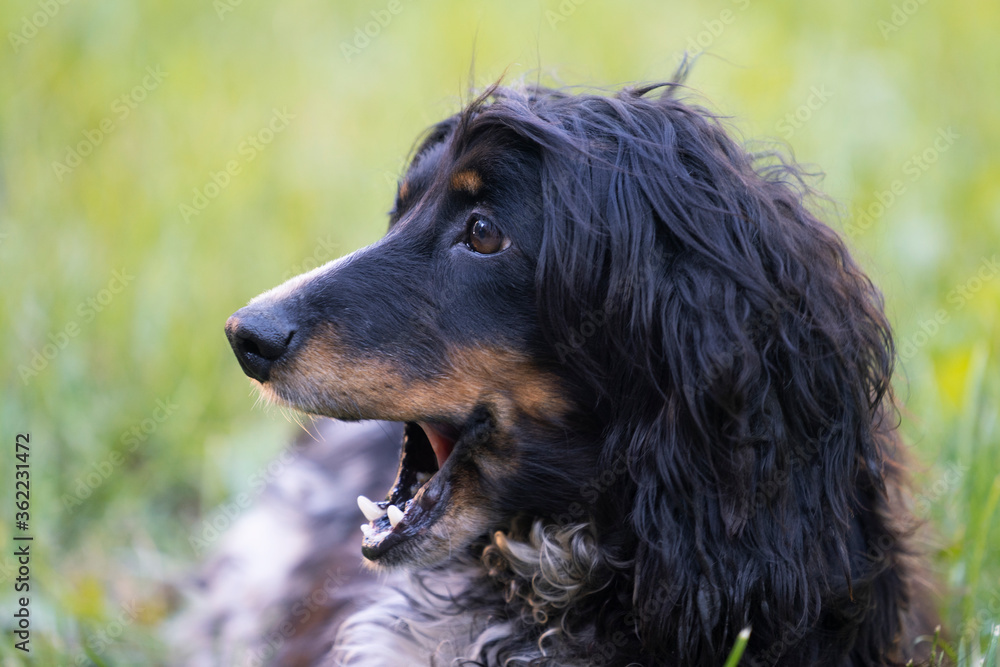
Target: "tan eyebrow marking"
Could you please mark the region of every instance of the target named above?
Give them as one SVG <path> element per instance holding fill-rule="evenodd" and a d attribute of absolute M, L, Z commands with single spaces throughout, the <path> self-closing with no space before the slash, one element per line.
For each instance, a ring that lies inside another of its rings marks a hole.
<path fill-rule="evenodd" d="M 405 200 L 409 193 L 409 181 L 403 181 L 399 188 L 398 197 L 401 200 Z"/>
<path fill-rule="evenodd" d="M 475 170 L 463 170 L 454 173 L 451 178 L 450 183 L 452 189 L 466 192 L 471 195 L 476 195 L 483 186 L 483 182 L 481 177 Z"/>

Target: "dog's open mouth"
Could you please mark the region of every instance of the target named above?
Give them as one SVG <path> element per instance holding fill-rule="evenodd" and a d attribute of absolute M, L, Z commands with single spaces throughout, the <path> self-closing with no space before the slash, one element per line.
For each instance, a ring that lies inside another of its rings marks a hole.
<path fill-rule="evenodd" d="M 361 495 L 358 499 L 359 507 L 369 522 L 360 526 L 363 534 L 362 552 L 365 558 L 375 561 L 399 545 L 429 530 L 445 511 L 451 492 L 450 473 L 454 466 L 449 463 L 462 434 L 458 428 L 447 424 L 426 422 L 407 422 L 404 432 L 397 476 L 385 500 L 376 502 Z"/>

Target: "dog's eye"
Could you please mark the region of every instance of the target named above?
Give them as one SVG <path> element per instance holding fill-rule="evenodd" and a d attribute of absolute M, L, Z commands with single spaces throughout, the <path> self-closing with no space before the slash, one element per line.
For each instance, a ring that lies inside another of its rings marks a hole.
<path fill-rule="evenodd" d="M 510 245 L 510 241 L 493 222 L 475 216 L 470 222 L 466 243 L 470 249 L 480 254 L 494 254 L 505 249 Z"/>

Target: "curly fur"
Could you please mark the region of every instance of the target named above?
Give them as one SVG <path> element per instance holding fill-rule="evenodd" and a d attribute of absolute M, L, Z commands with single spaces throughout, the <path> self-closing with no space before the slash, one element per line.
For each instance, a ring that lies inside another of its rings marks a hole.
<path fill-rule="evenodd" d="M 392 284 L 392 263 L 415 252 L 393 250 L 437 211 L 438 185 L 472 157 L 497 169 L 491 177 L 462 181 L 472 191 L 486 181 L 521 221 L 538 220 L 518 243 L 534 274 L 507 275 L 507 319 L 525 356 L 552 378 L 570 408 L 542 423 L 495 424 L 519 452 L 517 466 L 476 490 L 486 525 L 479 540 L 457 546 L 447 561 L 422 571 L 347 620 L 339 632 L 332 664 L 623 665 L 720 665 L 743 627 L 753 628 L 743 665 L 897 665 L 922 656 L 916 637 L 934 628 L 933 604 L 915 549 L 891 385 L 895 350 L 881 295 L 852 258 L 841 238 L 817 217 L 801 170 L 773 153 L 746 152 L 713 114 L 679 99 L 677 83 L 634 87 L 609 96 L 493 87 L 456 116 L 434 127 L 412 159 L 427 184 L 396 210 L 388 242 L 322 274 L 328 299 L 347 299 L 339 285 Z M 402 331 L 434 332 L 432 318 L 407 329 L 407 314 L 436 304 L 431 289 L 395 313 Z M 464 331 L 485 321 L 471 317 L 441 331 Z M 452 305 L 440 313 L 471 311 Z"/>
<path fill-rule="evenodd" d="M 604 461 L 625 456 L 627 472 L 600 492 L 591 523 L 572 530 L 600 536 L 604 558 L 595 544 L 536 524 L 527 543 L 510 542 L 500 534 L 483 554 L 484 565 L 503 589 L 509 609 L 498 617 L 516 620 L 521 634 L 505 641 L 541 645 L 554 633 L 571 636 L 570 619 L 588 617 L 591 638 L 608 638 L 620 627 L 629 631 L 613 662 L 717 664 L 744 626 L 753 630 L 748 657 L 757 664 L 900 664 L 911 651 L 903 626 L 922 591 L 908 554 L 906 509 L 890 496 L 901 483 L 891 393 L 894 347 L 879 293 L 850 256 L 842 240 L 810 211 L 802 178 L 794 166 L 742 150 L 710 114 L 674 99 L 672 85 L 656 98 L 650 85 L 611 97 L 494 90 L 461 114 L 452 142 L 453 153 L 485 134 L 512 135 L 540 157 L 545 232 L 537 263 L 538 309 L 550 349 L 598 419 Z M 500 649 L 504 661 L 545 662 Z M 562 545 L 559 567 L 551 567 L 552 539 Z M 596 314 L 601 321 L 587 337 L 581 327 Z"/>
<path fill-rule="evenodd" d="M 394 592 L 352 617 L 341 628 L 331 664 L 358 667 L 380 664 L 406 664 L 431 665 L 501 665 L 512 667 L 603 664 L 592 651 L 580 652 L 580 645 L 594 645 L 594 633 L 580 613 L 582 600 L 613 584 L 612 565 L 600 549 L 588 523 L 556 526 L 537 520 L 528 526 L 520 525 L 510 534 L 498 530 L 482 550 L 480 559 L 462 558 L 443 567 L 415 575 L 407 582 L 397 582 Z M 614 645 L 609 643 L 604 652 L 613 652 Z"/>

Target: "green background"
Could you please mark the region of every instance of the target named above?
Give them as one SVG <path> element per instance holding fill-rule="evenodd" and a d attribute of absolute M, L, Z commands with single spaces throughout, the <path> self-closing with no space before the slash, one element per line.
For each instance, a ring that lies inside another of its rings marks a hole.
<path fill-rule="evenodd" d="M 828 221 L 850 235 L 857 256 L 884 291 L 902 354 L 896 385 L 903 408 L 903 429 L 918 459 L 916 511 L 930 520 L 936 569 L 947 590 L 941 604 L 953 633 L 978 637 L 985 623 L 1000 616 L 1000 530 L 997 519 L 1000 460 L 998 330 L 1000 227 L 1000 49 L 996 44 L 1000 5 L 994 1 L 682 2 L 399 0 L 399 4 L 297 0 L 274 3 L 9 0 L 0 14 L 0 278 L 2 487 L 0 517 L 0 652 L 5 664 L 19 664 L 12 643 L 13 442 L 18 431 L 32 435 L 32 656 L 36 664 L 87 664 L 80 647 L 124 612 L 131 621 L 126 631 L 94 655 L 107 664 L 153 664 L 163 655 L 158 625 L 176 609 L 175 583 L 197 561 L 189 540 L 212 510 L 241 492 L 297 431 L 290 415 L 256 403 L 223 335 L 224 319 L 251 297 L 294 274 L 376 240 L 383 231 L 402 159 L 424 127 L 457 109 L 470 90 L 499 78 L 604 87 L 669 78 L 684 51 L 704 50 L 688 83 L 745 138 L 788 143 L 798 159 L 826 172 L 822 186 L 837 206 Z M 295 116 L 260 149 L 243 143 L 268 125 L 276 111 Z M 219 176 L 235 160 L 239 174 Z M 183 215 L 196 200 L 205 210 Z"/>

